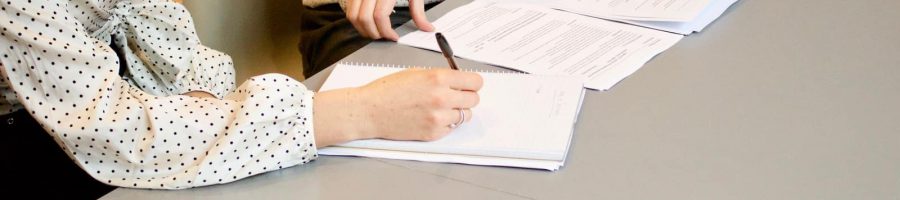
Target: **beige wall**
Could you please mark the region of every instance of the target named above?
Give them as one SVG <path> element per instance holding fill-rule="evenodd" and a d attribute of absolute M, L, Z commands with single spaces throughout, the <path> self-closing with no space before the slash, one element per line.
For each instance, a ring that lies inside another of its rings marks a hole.
<path fill-rule="evenodd" d="M 301 0 L 184 0 L 184 4 L 190 11 L 194 19 L 201 42 L 210 47 L 227 53 L 232 56 L 237 72 L 237 77 L 241 82 L 252 76 L 267 73 L 283 73 L 302 81 L 302 69 L 299 51 L 297 47 L 299 39 L 299 16 L 298 12 Z"/>

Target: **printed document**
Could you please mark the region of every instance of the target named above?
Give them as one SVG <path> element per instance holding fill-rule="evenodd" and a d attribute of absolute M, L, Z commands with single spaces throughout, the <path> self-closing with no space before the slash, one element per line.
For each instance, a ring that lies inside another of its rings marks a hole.
<path fill-rule="evenodd" d="M 717 19 L 732 5 L 738 1 L 736 0 L 712 0 L 692 21 L 673 21 L 645 20 L 635 19 L 629 20 L 612 16 L 597 15 L 597 11 L 591 12 L 581 12 L 588 9 L 569 9 L 557 6 L 551 6 L 549 2 L 544 1 L 540 1 L 542 4 L 556 8 L 566 10 L 572 12 L 603 18 L 655 29 L 686 35 L 701 31 L 710 24 Z M 579 8 L 575 7 L 569 6 L 569 8 Z M 596 13 L 592 15 L 591 13 Z"/>
<path fill-rule="evenodd" d="M 713 0 L 486 0 L 488 1 L 529 3 L 543 5 L 547 7 L 569 11 L 595 17 L 602 18 L 620 20 L 654 21 L 685 22 L 693 21 Z"/>
<path fill-rule="evenodd" d="M 565 75 L 581 79 L 588 89 L 606 90 L 637 70 L 652 58 L 677 43 L 684 35 L 645 28 L 581 15 L 553 9 L 534 4 L 509 2 L 476 1 L 451 11 L 433 23 L 438 31 L 445 35 L 457 56 L 535 74 Z M 433 32 L 416 31 L 399 38 L 399 44 L 440 51 Z"/>

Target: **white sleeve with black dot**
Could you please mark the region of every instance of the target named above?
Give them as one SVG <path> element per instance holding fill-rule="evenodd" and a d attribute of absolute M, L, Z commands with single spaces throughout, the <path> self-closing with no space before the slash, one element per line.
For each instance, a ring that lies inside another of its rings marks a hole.
<path fill-rule="evenodd" d="M 184 42 L 185 38 L 195 38 L 189 16 L 180 5 L 163 1 L 127 1 L 119 2 L 106 0 L 50 1 L 0 0 L 0 77 L 0 91 L 3 95 L 0 104 L 3 114 L 22 108 L 26 109 L 79 165 L 93 177 L 105 183 L 124 187 L 178 189 L 229 182 L 265 172 L 309 162 L 317 157 L 313 134 L 312 112 L 313 94 L 300 83 L 284 75 L 270 74 L 255 77 L 233 90 L 233 70 L 229 57 L 196 43 Z M 111 42 L 124 48 L 122 54 L 129 65 L 126 75 L 120 75 L 119 56 L 110 46 Z M 210 92 L 220 98 L 196 98 L 174 94 L 197 90 Z M 167 31 L 165 27 L 189 30 Z"/>

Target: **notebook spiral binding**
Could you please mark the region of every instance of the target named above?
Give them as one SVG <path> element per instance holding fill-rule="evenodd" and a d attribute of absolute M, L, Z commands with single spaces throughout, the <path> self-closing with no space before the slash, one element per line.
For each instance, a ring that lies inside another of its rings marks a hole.
<path fill-rule="evenodd" d="M 336 65 L 342 65 L 354 67 L 371 67 L 392 68 L 407 69 L 411 68 L 426 69 L 437 69 L 437 67 L 424 67 L 403 65 L 374 63 L 352 62 L 340 62 Z M 506 71 L 494 69 L 472 69 L 466 68 L 459 71 L 482 73 L 507 74 L 525 74 L 527 73 L 516 71 Z"/>

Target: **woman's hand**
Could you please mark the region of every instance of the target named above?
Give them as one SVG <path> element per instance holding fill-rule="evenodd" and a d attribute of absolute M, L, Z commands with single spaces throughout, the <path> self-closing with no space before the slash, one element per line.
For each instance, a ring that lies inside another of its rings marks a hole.
<path fill-rule="evenodd" d="M 464 110 L 467 122 L 473 114 L 470 109 L 478 104 L 479 98 L 477 91 L 482 87 L 483 81 L 479 74 L 445 69 L 424 70 L 420 69 L 409 69 L 379 79 L 359 88 L 350 88 L 321 92 L 316 95 L 314 105 L 314 122 L 317 145 L 322 147 L 359 139 L 379 138 L 393 140 L 406 140 L 429 141 L 440 139 L 451 131 L 449 125 L 458 122 L 460 117 L 458 109 Z"/>
<path fill-rule="evenodd" d="M 393 12 L 396 0 L 348 0 L 345 5 L 345 12 L 348 19 L 359 33 L 364 37 L 375 39 L 380 39 L 384 38 L 390 40 L 397 41 L 400 37 L 393 29 L 391 25 L 390 16 Z M 409 9 L 412 19 L 418 28 L 423 31 L 433 31 L 434 27 L 428 20 L 425 14 L 425 9 L 424 0 L 409 0 Z"/>

